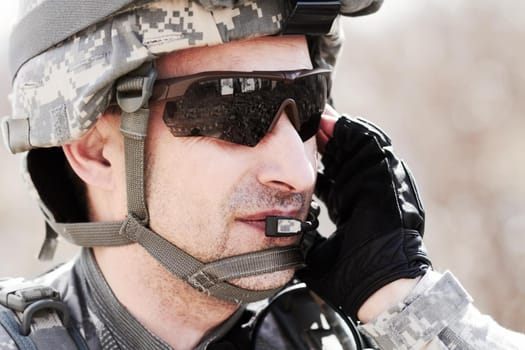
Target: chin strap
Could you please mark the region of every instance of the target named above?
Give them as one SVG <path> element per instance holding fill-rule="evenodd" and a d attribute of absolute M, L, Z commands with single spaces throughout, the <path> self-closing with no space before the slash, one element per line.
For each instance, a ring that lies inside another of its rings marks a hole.
<path fill-rule="evenodd" d="M 147 132 L 149 113 L 148 102 L 156 76 L 154 66 L 149 62 L 117 82 L 117 101 L 122 110 L 121 132 L 124 136 L 128 215 L 127 220 L 112 222 L 97 222 L 65 224 L 56 222 L 48 211 L 44 210 L 48 227 L 48 233 L 40 257 L 51 258 L 54 246 L 52 230 L 58 233 L 71 243 L 85 247 L 104 246 L 115 246 L 138 243 L 170 272 L 185 281 L 194 288 L 207 294 L 229 302 L 240 304 L 264 299 L 276 293 L 280 288 L 265 290 L 250 290 L 238 287 L 226 281 L 305 266 L 302 249 L 298 246 L 279 247 L 230 257 L 204 264 L 148 228 L 149 218 L 144 191 L 144 148 Z"/>
<path fill-rule="evenodd" d="M 234 256 L 204 264 L 162 237 L 133 219 L 127 219 L 124 234 L 145 248 L 149 254 L 162 264 L 166 269 L 200 291 L 223 300 L 239 304 L 260 300 L 275 294 L 280 288 L 265 290 L 250 290 L 234 286 L 226 281 L 229 280 L 304 266 L 302 250 L 297 246 L 281 247 Z"/>

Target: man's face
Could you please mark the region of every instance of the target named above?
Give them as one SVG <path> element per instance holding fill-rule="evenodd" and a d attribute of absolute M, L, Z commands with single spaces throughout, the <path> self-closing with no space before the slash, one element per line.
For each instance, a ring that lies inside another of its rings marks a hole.
<path fill-rule="evenodd" d="M 303 143 L 285 113 L 281 115 L 274 129 L 255 147 L 243 146 L 211 138 L 197 137 L 174 137 L 161 119 L 164 103 L 151 105 L 151 119 L 147 147 L 146 189 L 151 228 L 199 260 L 206 262 L 244 253 L 297 243 L 299 237 L 283 238 L 267 238 L 264 233 L 264 220 L 267 215 L 285 215 L 305 219 L 314 187 L 317 167 L 315 137 Z M 162 57 L 157 63 L 160 79 L 207 71 L 252 70 L 282 71 L 312 68 L 305 38 L 284 36 L 250 40 L 212 47 L 190 49 Z M 284 271 L 257 277 L 244 278 L 233 283 L 246 288 L 265 289 L 282 285 L 291 278 L 293 271 Z"/>

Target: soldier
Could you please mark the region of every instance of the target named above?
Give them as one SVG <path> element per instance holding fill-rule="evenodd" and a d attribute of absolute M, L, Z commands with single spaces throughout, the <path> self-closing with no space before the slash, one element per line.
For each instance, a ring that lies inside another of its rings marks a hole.
<path fill-rule="evenodd" d="M 342 41 L 336 19 L 341 15 L 364 15 L 378 10 L 380 0 L 338 1 L 233 1 L 223 0 L 88 1 L 22 0 L 20 19 L 11 36 L 10 66 L 13 83 L 13 116 L 3 122 L 4 137 L 12 153 L 27 151 L 25 165 L 46 219 L 46 238 L 39 257 L 51 259 L 58 235 L 83 247 L 80 257 L 36 279 L 3 281 L 0 293 L 0 349 L 261 349 L 360 348 L 366 346 L 384 349 L 448 348 L 453 349 L 520 349 L 525 343 L 524 336 L 501 328 L 492 321 L 479 315 L 467 294 L 451 274 L 434 272 L 423 244 L 424 212 L 408 169 L 393 152 L 390 140 L 381 130 L 366 120 L 341 116 L 329 106 L 331 69 Z M 326 240 L 316 232 L 317 206 L 311 202 L 314 191 L 325 204 L 338 229 Z M 318 150 L 322 155 L 323 171 L 318 174 Z M 362 321 L 357 332 L 349 319 Z"/>

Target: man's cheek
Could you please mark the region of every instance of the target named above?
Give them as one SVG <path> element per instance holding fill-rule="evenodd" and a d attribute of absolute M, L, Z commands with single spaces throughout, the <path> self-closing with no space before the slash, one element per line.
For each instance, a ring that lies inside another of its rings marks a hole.
<path fill-rule="evenodd" d="M 311 167 L 315 174 L 317 173 L 318 165 L 319 165 L 320 157 L 318 151 L 316 139 L 315 137 L 312 137 L 304 143 L 305 151 L 308 157 Z"/>

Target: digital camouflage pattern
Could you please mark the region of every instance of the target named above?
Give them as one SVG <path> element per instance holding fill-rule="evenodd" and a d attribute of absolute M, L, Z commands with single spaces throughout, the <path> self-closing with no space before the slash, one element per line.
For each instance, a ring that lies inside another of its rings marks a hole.
<path fill-rule="evenodd" d="M 212 14 L 193 1 L 169 1 L 163 0 L 150 3 L 140 8 L 121 14 L 81 32 L 57 47 L 47 51 L 31 60 L 20 69 L 14 82 L 12 100 L 13 118 L 28 118 L 30 125 L 29 142 L 31 147 L 42 147 L 59 145 L 78 138 L 94 124 L 100 115 L 107 107 L 112 97 L 112 87 L 116 79 L 137 68 L 145 62 L 150 61 L 159 55 L 180 49 L 196 46 L 213 45 L 250 36 L 271 34 L 279 30 L 281 9 L 273 2 L 266 2 L 260 7 L 254 3 L 248 6 L 242 5 L 229 9 L 221 9 Z M 274 18 L 275 22 L 266 21 L 265 26 L 267 30 L 263 33 L 257 28 L 248 25 L 244 31 L 240 31 L 237 21 L 246 21 L 260 15 L 269 18 Z"/>
<path fill-rule="evenodd" d="M 525 349 L 525 335 L 516 333 L 502 328 L 488 316 L 481 315 L 477 309 L 471 304 L 473 300 L 451 273 L 447 272 L 442 275 L 436 272 L 430 271 L 422 279 L 403 302 L 391 308 L 376 318 L 373 322 L 360 326 L 360 330 L 370 338 L 372 342 L 382 349 L 408 350 L 413 349 L 446 349 L 479 350 L 506 349 L 512 350 Z"/>
<path fill-rule="evenodd" d="M 79 138 L 97 121 L 100 114 L 104 112 L 112 98 L 114 83 L 118 78 L 163 54 L 186 48 L 219 44 L 242 39 L 279 33 L 290 11 L 289 1 L 265 0 L 244 1 L 222 0 L 158 0 L 137 3 L 112 17 L 85 30 L 28 61 L 19 69 L 13 84 L 12 105 L 12 118 L 19 121 L 17 128 L 10 127 L 11 151 L 18 152 L 37 147 L 57 146 Z M 320 57 L 313 57 L 315 65 L 334 64 L 342 41 L 340 28 L 335 24 L 332 32 L 319 39 Z M 373 4 L 383 2 L 379 0 L 342 0 L 344 13 L 359 11 Z M 22 16 L 45 0 L 22 1 L 21 10 Z"/>
<path fill-rule="evenodd" d="M 17 350 L 17 347 L 14 341 L 9 337 L 7 333 L 0 330 L 0 349 L 11 350 Z"/>

